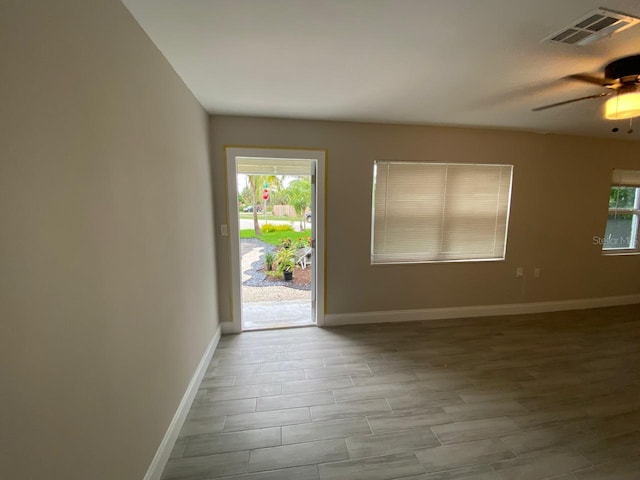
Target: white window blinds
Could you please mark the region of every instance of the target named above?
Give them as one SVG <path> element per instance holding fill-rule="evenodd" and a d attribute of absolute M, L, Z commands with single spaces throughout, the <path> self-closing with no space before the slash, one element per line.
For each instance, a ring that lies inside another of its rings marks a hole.
<path fill-rule="evenodd" d="M 371 260 L 373 264 L 474 260 L 504 260 L 511 188 L 512 165 L 455 164 L 376 161 L 374 167 L 372 246 Z"/>

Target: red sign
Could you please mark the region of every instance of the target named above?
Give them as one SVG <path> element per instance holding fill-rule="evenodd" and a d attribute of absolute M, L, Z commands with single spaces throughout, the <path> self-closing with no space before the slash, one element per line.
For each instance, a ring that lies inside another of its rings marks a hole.
<path fill-rule="evenodd" d="M 262 196 L 263 200 L 268 200 L 269 198 L 269 193 L 268 189 L 264 188 Z"/>

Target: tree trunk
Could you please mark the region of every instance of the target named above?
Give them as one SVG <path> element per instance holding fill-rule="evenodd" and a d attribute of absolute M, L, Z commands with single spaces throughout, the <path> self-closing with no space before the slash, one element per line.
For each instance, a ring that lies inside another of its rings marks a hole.
<path fill-rule="evenodd" d="M 257 183 L 253 177 L 250 174 L 248 177 L 248 182 L 253 194 L 252 203 L 253 208 L 252 210 L 254 225 L 254 231 L 257 236 L 261 236 L 261 231 L 258 220 L 257 203 L 257 194 L 258 196 L 257 187 Z"/>
<path fill-rule="evenodd" d="M 257 203 L 256 199 L 256 195 L 254 193 L 253 209 L 253 213 L 254 229 L 255 233 L 257 236 L 261 236 L 261 231 L 258 220 Z"/>

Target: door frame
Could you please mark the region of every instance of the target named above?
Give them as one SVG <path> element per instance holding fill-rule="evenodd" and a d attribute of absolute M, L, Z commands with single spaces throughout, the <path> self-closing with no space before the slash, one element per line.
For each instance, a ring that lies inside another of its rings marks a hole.
<path fill-rule="evenodd" d="M 242 157 L 290 159 L 302 159 L 315 161 L 316 169 L 316 178 L 315 199 L 311 201 L 315 208 L 313 221 L 315 242 L 315 255 L 313 269 L 313 285 L 315 289 L 315 302 L 311 302 L 317 326 L 323 326 L 325 322 L 325 191 L 325 174 L 327 150 L 323 149 L 254 147 L 224 146 L 225 155 L 227 195 L 227 217 L 229 240 L 231 310 L 234 334 L 242 332 L 242 322 L 240 248 L 237 202 L 237 158 Z"/>

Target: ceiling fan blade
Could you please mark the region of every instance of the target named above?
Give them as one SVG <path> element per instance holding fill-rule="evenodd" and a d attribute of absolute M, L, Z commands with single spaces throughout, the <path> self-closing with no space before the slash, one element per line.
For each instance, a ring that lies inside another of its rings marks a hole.
<path fill-rule="evenodd" d="M 533 111 L 539 111 L 548 109 L 580 101 L 590 99 L 600 98 L 606 96 L 611 95 L 612 91 L 608 92 L 604 92 L 599 94 L 582 97 L 570 100 L 560 102 L 531 109 Z"/>
<path fill-rule="evenodd" d="M 596 77 L 584 74 L 572 74 L 574 75 L 569 75 L 564 78 L 571 79 L 580 81 L 605 87 L 610 85 L 615 82 L 608 79 L 600 77 Z"/>

